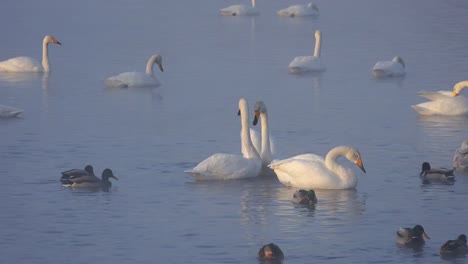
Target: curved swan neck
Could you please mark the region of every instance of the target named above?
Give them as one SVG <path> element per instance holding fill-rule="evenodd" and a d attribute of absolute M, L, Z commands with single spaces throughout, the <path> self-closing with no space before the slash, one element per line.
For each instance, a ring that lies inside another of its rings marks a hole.
<path fill-rule="evenodd" d="M 337 168 L 341 168 L 342 167 L 341 165 L 337 163 L 337 159 L 342 156 L 345 156 L 348 151 L 348 147 L 342 146 L 338 147 L 336 147 L 330 150 L 326 156 L 325 161 L 326 166 L 333 171 L 336 171 Z"/>
<path fill-rule="evenodd" d="M 249 126 L 248 108 L 247 104 L 245 100 L 241 99 L 239 103 L 239 107 L 241 115 L 241 142 L 243 146 L 243 150 L 244 148 L 246 150 L 247 158 L 260 158 L 259 154 L 258 153 L 255 149 L 251 140 Z"/>
<path fill-rule="evenodd" d="M 148 61 L 146 67 L 146 74 L 152 75 L 153 73 L 153 66 L 157 58 L 158 57 L 152 56 Z"/>
<path fill-rule="evenodd" d="M 316 40 L 315 42 L 314 57 L 320 57 L 321 49 L 321 33 L 320 31 L 316 31 L 315 36 L 315 40 Z"/>
<path fill-rule="evenodd" d="M 50 70 L 50 68 L 48 56 L 48 41 L 46 36 L 43 41 L 43 47 L 42 64 L 43 69 L 45 72 L 49 72 Z"/>
<path fill-rule="evenodd" d="M 256 6 L 256 0 L 252 0 L 252 7 L 255 8 Z"/>
<path fill-rule="evenodd" d="M 464 88 L 468 87 L 468 81 L 466 80 L 464 81 L 459 82 L 454 86 L 453 91 L 458 95 Z"/>
<path fill-rule="evenodd" d="M 272 161 L 271 160 L 271 149 L 269 135 L 268 119 L 268 115 L 267 111 L 263 111 L 260 116 L 261 122 L 261 138 L 262 136 L 261 145 L 261 156 L 262 160 Z"/>

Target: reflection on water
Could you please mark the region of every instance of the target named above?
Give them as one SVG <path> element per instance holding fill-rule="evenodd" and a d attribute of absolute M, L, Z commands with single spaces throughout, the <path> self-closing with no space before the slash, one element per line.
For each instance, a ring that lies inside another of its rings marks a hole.
<path fill-rule="evenodd" d="M 41 75 L 43 73 L 31 72 L 0 72 L 0 81 L 3 81 L 12 83 L 31 82 L 32 82 L 37 79 L 37 77 Z"/>

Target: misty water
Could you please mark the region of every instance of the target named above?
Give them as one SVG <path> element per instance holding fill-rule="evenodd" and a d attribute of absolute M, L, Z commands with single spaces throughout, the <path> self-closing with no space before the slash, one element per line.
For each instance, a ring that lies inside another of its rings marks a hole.
<path fill-rule="evenodd" d="M 438 253 L 442 243 L 468 231 L 466 223 L 468 191 L 468 176 L 457 175 L 455 185 L 422 185 L 419 176 L 422 161 L 428 161 L 435 167 L 451 167 L 453 153 L 468 136 L 468 117 L 420 117 L 410 106 L 425 101 L 415 93 L 421 90 L 450 90 L 454 84 L 468 78 L 468 37 L 466 24 L 467 2 L 427 0 L 405 1 L 340 0 L 315 2 L 320 10 L 319 18 L 283 18 L 276 15 L 277 10 L 300 2 L 258 0 L 259 17 L 221 17 L 218 9 L 240 2 L 199 0 L 195 1 L 111 1 L 6 0 L 0 9 L 0 22 L 3 26 L 0 60 L 21 56 L 41 57 L 42 38 L 49 33 L 63 44 L 48 46 L 52 72 L 48 74 L 0 74 L 0 103 L 24 109 L 20 118 L 0 119 L 0 263 L 257 263 L 256 254 L 261 245 L 274 242 L 285 252 L 285 263 L 447 263 Z M 268 107 L 270 129 L 280 159 L 307 152 L 324 155 L 334 146 L 351 145 L 360 150 L 367 175 L 346 160 L 341 163 L 352 168 L 360 179 L 356 190 L 317 191 L 318 204 L 313 208 L 294 205 L 290 200 L 296 188 L 285 187 L 274 177 L 227 181 L 197 182 L 184 172 L 215 152 L 240 153 L 240 120 L 237 114 L 239 97 L 247 98 L 251 109 L 256 100 L 263 100 Z M 111 168 L 119 179 L 108 192 L 63 188 L 59 180 L 61 171 L 82 167 L 91 163 L 99 175 L 104 168 Z M 147 59 L 154 53 L 162 54 L 164 71 L 153 69 L 162 86 L 155 88 L 110 89 L 103 84 L 105 78 L 126 71 L 144 71 Z M 328 69 L 322 74 L 298 76 L 289 74 L 287 66 L 295 56 L 313 55 L 315 29 L 322 32 L 322 59 Z M 395 243 L 395 229 L 421 223 L 431 238 L 421 250 L 399 248 Z M 373 79 L 370 69 L 377 61 L 390 59 L 397 55 L 405 59 L 407 75 L 403 78 L 380 80 Z M 464 263 L 466 258 L 449 260 L 450 263 Z"/>

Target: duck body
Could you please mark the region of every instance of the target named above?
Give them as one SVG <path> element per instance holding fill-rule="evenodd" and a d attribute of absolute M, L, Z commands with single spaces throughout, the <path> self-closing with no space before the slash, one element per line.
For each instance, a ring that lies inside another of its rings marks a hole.
<path fill-rule="evenodd" d="M 417 225 L 412 228 L 407 227 L 405 228 L 399 228 L 396 232 L 396 240 L 398 244 L 408 246 L 420 246 L 424 244 L 425 242 L 424 237 L 428 239 L 430 239 L 428 235 L 425 233 L 424 229 L 421 225 Z"/>
<path fill-rule="evenodd" d="M 303 189 L 296 191 L 293 195 L 293 202 L 297 204 L 306 205 L 314 205 L 317 203 L 317 199 L 314 190 L 304 190 Z"/>
<path fill-rule="evenodd" d="M 441 183 L 452 184 L 455 182 L 454 169 L 439 168 L 433 169 L 428 162 L 424 162 L 422 165 L 422 170 L 420 174 L 420 177 L 423 183 L 427 184 L 430 183 Z"/>
<path fill-rule="evenodd" d="M 281 261 L 284 259 L 284 255 L 281 249 L 276 244 L 272 243 L 271 243 L 261 247 L 258 252 L 257 257 L 260 260 L 272 260 Z"/>
<path fill-rule="evenodd" d="M 467 254 L 468 252 L 467 240 L 466 235 L 462 234 L 460 235 L 459 235 L 457 239 L 453 240 L 449 240 L 442 245 L 440 249 L 440 254 L 444 256 L 448 256 L 463 255 Z"/>
<path fill-rule="evenodd" d="M 84 169 L 72 169 L 65 171 L 61 172 L 62 176 L 60 180 L 64 186 L 68 187 L 72 185 L 74 183 L 69 179 L 74 178 L 79 178 L 83 177 L 83 178 L 87 177 L 92 178 L 97 178 L 94 174 L 94 170 L 92 166 L 91 165 L 87 165 Z"/>
<path fill-rule="evenodd" d="M 390 61 L 380 61 L 376 63 L 372 69 L 372 74 L 373 72 L 374 77 L 378 78 L 389 77 L 396 77 L 405 75 L 405 64 L 401 57 L 397 56 Z"/>
<path fill-rule="evenodd" d="M 4 105 L 0 105 L 0 118 L 12 118 L 16 117 L 23 112 L 23 110 L 8 106 Z"/>
<path fill-rule="evenodd" d="M 153 65 L 157 64 L 162 73 L 163 71 L 162 61 L 162 57 L 158 54 L 153 54 L 149 59 L 147 63 L 146 70 L 145 72 L 125 72 L 115 76 L 110 77 L 104 80 L 104 83 L 109 87 L 118 87 L 122 88 L 135 87 L 155 87 L 160 85 L 159 81 L 156 78 L 153 73 Z"/>
<path fill-rule="evenodd" d="M 113 178 L 117 180 L 119 179 L 113 174 L 112 170 L 106 168 L 102 173 L 102 178 L 100 179 L 93 174 L 89 173 L 89 171 L 73 170 L 75 171 L 69 171 L 64 175 L 70 175 L 66 181 L 67 183 L 71 183 L 69 186 L 73 188 L 108 188 L 112 186 L 112 184 L 109 179 Z"/>
<path fill-rule="evenodd" d="M 456 169 L 460 169 L 464 170 L 464 169 L 468 168 L 468 140 L 462 142 L 461 147 L 455 151 L 452 162 L 454 168 Z"/>
<path fill-rule="evenodd" d="M 280 16 L 293 17 L 309 16 L 312 17 L 318 17 L 319 13 L 319 11 L 316 5 L 312 3 L 310 3 L 306 5 L 292 5 L 286 8 L 280 10 L 276 13 Z"/>

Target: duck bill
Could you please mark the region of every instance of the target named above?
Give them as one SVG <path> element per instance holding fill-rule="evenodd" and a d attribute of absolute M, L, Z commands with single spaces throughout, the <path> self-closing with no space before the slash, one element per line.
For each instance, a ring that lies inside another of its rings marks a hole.
<path fill-rule="evenodd" d="M 430 238 L 424 231 L 422 235 L 424 238 L 431 240 L 430 239 Z"/>
<path fill-rule="evenodd" d="M 253 124 L 254 126 L 258 123 L 259 115 L 260 114 L 259 111 L 255 111 L 254 114 Z"/>
<path fill-rule="evenodd" d="M 366 171 L 363 165 L 362 160 L 363 159 L 359 158 L 356 163 L 357 166 L 365 173 L 366 173 Z"/>
<path fill-rule="evenodd" d="M 115 178 L 113 179 L 119 180 L 116 176 L 112 175 L 112 176 L 109 177 L 111 178 Z"/>

